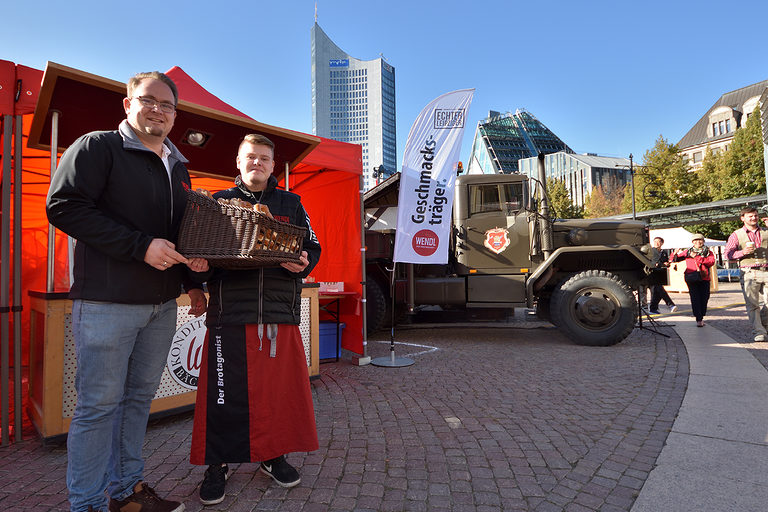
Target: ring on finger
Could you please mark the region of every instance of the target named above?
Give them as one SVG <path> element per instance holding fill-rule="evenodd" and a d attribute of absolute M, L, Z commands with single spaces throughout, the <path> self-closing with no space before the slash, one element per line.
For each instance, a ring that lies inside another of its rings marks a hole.
<path fill-rule="evenodd" d="M 164 267 L 167 267 L 168 264 L 167 261 L 163 261 L 162 264 Z"/>

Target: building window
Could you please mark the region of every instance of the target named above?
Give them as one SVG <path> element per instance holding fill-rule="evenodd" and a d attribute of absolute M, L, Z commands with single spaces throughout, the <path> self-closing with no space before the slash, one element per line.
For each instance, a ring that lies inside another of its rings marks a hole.
<path fill-rule="evenodd" d="M 693 153 L 693 159 L 694 163 L 698 163 L 702 161 L 702 152 L 700 151 Z"/>
<path fill-rule="evenodd" d="M 714 122 L 716 123 L 712 123 L 712 129 L 713 137 L 714 137 L 719 135 L 718 130 L 718 123 Z"/>
<path fill-rule="evenodd" d="M 730 133 L 731 131 L 731 126 L 730 119 L 728 119 L 725 121 L 726 133 Z"/>
<path fill-rule="evenodd" d="M 720 134 L 726 134 L 725 127 L 724 121 L 719 121 L 719 124 Z"/>

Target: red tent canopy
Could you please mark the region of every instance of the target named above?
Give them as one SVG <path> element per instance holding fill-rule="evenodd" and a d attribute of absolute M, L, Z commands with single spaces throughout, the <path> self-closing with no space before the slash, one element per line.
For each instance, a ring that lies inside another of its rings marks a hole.
<path fill-rule="evenodd" d="M 235 161 L 237 146 L 246 133 L 262 133 L 276 142 L 276 175 L 284 185 L 286 165 L 289 169 L 290 190 L 301 195 L 323 249 L 321 260 L 311 275 L 316 281 L 343 281 L 346 289 L 357 293 L 357 300 L 347 299 L 341 310 L 341 321 L 348 325 L 343 332 L 342 347 L 356 353 L 363 354 L 361 293 L 362 267 L 359 179 L 362 172 L 361 147 L 258 123 L 208 92 L 177 66 L 167 72 L 177 84 L 180 98 L 179 113 L 174 130 L 169 136 L 190 161 L 189 168 L 195 186 L 214 191 L 230 187 L 237 172 Z M 41 90 L 41 71 L 0 60 L 0 114 L 23 114 L 22 237 L 23 341 L 26 360 L 29 324 L 29 303 L 26 290 L 45 290 L 47 255 L 47 221 L 44 209 L 50 174 L 50 109 L 61 110 L 60 127 L 65 136 L 59 138 L 59 149 L 68 146 L 76 136 L 94 129 L 114 129 L 124 116 L 121 109 L 113 109 L 99 102 L 103 97 L 112 107 L 124 94 L 124 85 L 49 62 Z M 56 290 L 61 291 L 69 288 L 65 237 L 57 231 L 56 260 Z M 184 143 L 183 138 L 190 129 L 203 131 L 211 137 L 211 145 L 201 149 Z M 90 117 L 82 115 L 80 102 L 86 102 L 102 126 L 89 126 Z M 9 100 L 8 91 L 23 91 L 25 101 Z M 38 104 L 33 117 L 29 101 Z M 20 69 L 24 79 L 18 82 Z"/>

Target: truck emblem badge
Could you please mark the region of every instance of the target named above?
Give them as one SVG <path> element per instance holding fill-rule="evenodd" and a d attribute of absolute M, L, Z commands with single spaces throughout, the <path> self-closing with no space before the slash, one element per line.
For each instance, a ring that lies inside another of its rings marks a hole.
<path fill-rule="evenodd" d="M 496 227 L 485 232 L 484 246 L 496 254 L 499 254 L 509 246 L 510 242 L 508 230 L 504 228 L 500 228 Z"/>

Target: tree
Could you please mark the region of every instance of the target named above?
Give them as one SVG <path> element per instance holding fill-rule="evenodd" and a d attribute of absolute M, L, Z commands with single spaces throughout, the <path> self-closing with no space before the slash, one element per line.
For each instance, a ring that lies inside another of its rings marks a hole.
<path fill-rule="evenodd" d="M 637 211 L 662 208 L 697 203 L 709 200 L 706 187 L 689 174 L 688 165 L 676 145 L 672 144 L 660 135 L 653 148 L 645 152 L 642 164 L 636 169 L 635 178 L 635 199 Z"/>
<path fill-rule="evenodd" d="M 602 184 L 594 187 L 585 201 L 584 210 L 584 216 L 587 218 L 593 218 L 606 217 L 620 214 L 622 203 L 624 196 L 620 187 L 614 187 L 606 186 L 604 190 Z"/>
<path fill-rule="evenodd" d="M 756 195 L 766 192 L 764 165 L 763 147 L 760 123 L 760 109 L 756 107 L 742 128 L 737 129 L 731 146 L 728 151 L 715 155 L 708 151 L 702 169 L 707 172 L 702 174 L 712 190 L 712 199 L 717 200 Z"/>
<path fill-rule="evenodd" d="M 715 154 L 708 145 L 706 149 L 704 158 L 702 162 L 702 166 L 697 172 L 697 178 L 705 189 L 707 194 L 710 199 L 715 200 L 718 194 L 716 192 L 720 185 L 717 183 L 723 164 L 723 152 Z"/>
<path fill-rule="evenodd" d="M 550 214 L 551 218 L 579 218 L 583 217 L 583 212 L 581 208 L 573 204 L 572 200 L 563 180 L 552 178 L 547 181 L 547 195 L 549 200 Z"/>

